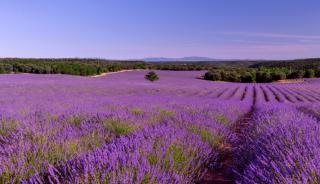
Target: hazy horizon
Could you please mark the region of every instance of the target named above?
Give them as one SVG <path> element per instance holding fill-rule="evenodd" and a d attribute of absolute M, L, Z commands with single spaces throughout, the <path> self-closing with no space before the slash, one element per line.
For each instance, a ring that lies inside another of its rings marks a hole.
<path fill-rule="evenodd" d="M 218 59 L 288 59 L 311 58 L 320 57 L 320 13 L 318 9 L 320 2 L 315 0 L 303 1 L 278 0 L 258 1 L 253 0 L 231 1 L 205 0 L 201 1 L 191 0 L 172 0 L 154 1 L 142 0 L 121 2 L 116 0 L 104 1 L 95 0 L 91 1 L 79 0 L 46 2 L 38 0 L 23 1 L 10 1 L 0 2 L 0 15 L 3 25 L 0 31 L 0 57 L 39 58 L 93 58 L 116 59 L 138 59 L 158 57 L 178 58 L 194 56 Z"/>

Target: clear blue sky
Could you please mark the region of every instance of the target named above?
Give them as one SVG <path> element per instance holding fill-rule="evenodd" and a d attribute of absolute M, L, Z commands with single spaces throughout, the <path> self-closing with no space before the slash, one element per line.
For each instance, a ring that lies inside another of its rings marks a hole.
<path fill-rule="evenodd" d="M 127 59 L 151 57 L 161 57 L 205 56 L 216 58 L 237 58 L 241 59 L 248 58 L 287 58 L 320 57 L 320 0 L 314 0 L 85 0 L 54 0 L 50 1 L 40 0 L 2 0 L 0 4 L 0 57 L 93 57 L 117 59 Z"/>

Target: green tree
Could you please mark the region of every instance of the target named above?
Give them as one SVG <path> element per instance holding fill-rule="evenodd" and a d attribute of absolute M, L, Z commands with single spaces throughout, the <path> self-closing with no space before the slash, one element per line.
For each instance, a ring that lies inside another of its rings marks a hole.
<path fill-rule="evenodd" d="M 272 73 L 271 72 L 272 80 L 273 81 L 283 80 L 286 79 L 286 73 L 285 73 L 281 71 L 276 71 Z"/>
<path fill-rule="evenodd" d="M 153 71 L 150 71 L 149 73 L 145 75 L 145 79 L 149 80 L 149 81 L 153 82 L 157 80 L 159 80 L 159 78 L 157 74 Z"/>
<path fill-rule="evenodd" d="M 305 71 L 304 77 L 307 78 L 311 78 L 315 77 L 315 71 L 313 69 L 309 69 Z"/>
<path fill-rule="evenodd" d="M 206 73 L 205 72 L 204 79 L 208 80 L 219 81 L 222 79 L 220 71 L 211 71 Z"/>
<path fill-rule="evenodd" d="M 250 83 L 254 82 L 254 76 L 249 72 L 247 72 L 242 75 L 241 76 L 241 82 L 246 83 Z"/>
<path fill-rule="evenodd" d="M 239 74 L 236 72 L 233 71 L 231 72 L 226 73 L 226 77 L 227 81 L 234 82 L 240 82 L 241 81 L 240 76 L 241 78 L 240 74 Z"/>
<path fill-rule="evenodd" d="M 320 69 L 316 69 L 318 70 L 315 70 L 315 77 L 320 77 Z"/>
<path fill-rule="evenodd" d="M 258 71 L 256 74 L 256 82 L 261 83 L 263 83 L 272 82 L 272 78 L 271 74 L 267 71 Z"/>
<path fill-rule="evenodd" d="M 299 71 L 295 71 L 291 73 L 290 73 L 288 78 L 292 79 L 303 78 L 303 77 L 305 73 L 303 70 L 297 70 Z"/>

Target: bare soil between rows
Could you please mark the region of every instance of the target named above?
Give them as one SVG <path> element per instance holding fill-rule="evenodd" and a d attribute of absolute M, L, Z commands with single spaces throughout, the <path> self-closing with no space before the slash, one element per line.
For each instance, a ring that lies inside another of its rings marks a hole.
<path fill-rule="evenodd" d="M 245 167 L 248 163 L 246 158 L 239 158 L 239 154 L 243 157 L 250 157 L 250 151 L 247 150 L 246 145 L 246 135 L 255 112 L 256 100 L 257 97 L 256 88 L 254 88 L 253 95 L 253 100 L 252 105 L 250 111 L 238 119 L 236 123 L 230 128 L 231 131 L 237 138 L 235 142 L 229 142 L 225 145 L 221 145 L 219 149 L 220 156 L 218 160 L 218 165 L 212 168 L 208 167 L 203 179 L 195 183 L 199 184 L 231 184 L 235 183 L 237 173 L 241 173 Z"/>

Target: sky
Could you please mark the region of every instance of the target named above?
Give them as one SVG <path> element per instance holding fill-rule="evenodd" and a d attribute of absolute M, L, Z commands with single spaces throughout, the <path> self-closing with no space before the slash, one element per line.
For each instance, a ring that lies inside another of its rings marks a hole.
<path fill-rule="evenodd" d="M 151 57 L 175 57 L 200 56 L 221 59 L 286 59 L 320 57 L 320 0 L 314 0 L 54 0 L 50 1 L 38 0 L 0 0 L 0 57 L 53 57 L 57 58 L 66 57 L 75 57 L 121 59 L 137 59 Z"/>

